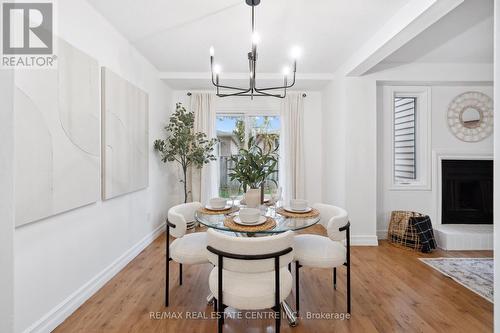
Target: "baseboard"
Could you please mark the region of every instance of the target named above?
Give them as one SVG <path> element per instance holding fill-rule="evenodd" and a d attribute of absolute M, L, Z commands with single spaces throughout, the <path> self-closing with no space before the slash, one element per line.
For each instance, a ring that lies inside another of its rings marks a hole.
<path fill-rule="evenodd" d="M 388 230 L 386 229 L 384 230 L 377 230 L 377 237 L 379 240 L 383 240 L 387 239 Z"/>
<path fill-rule="evenodd" d="M 356 246 L 378 246 L 378 241 L 377 236 L 373 235 L 352 235 L 351 238 L 351 245 Z"/>
<path fill-rule="evenodd" d="M 78 289 L 63 301 L 24 331 L 24 333 L 49 333 L 59 325 L 77 309 L 120 271 L 141 252 L 157 238 L 165 229 L 165 224 L 161 224 L 157 228 L 147 235 L 102 271 Z"/>

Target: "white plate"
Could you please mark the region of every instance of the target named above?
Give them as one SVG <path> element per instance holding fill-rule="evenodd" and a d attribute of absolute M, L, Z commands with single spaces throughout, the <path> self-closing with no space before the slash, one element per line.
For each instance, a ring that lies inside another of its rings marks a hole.
<path fill-rule="evenodd" d="M 288 212 L 297 213 L 307 213 L 311 211 L 312 211 L 312 208 L 310 207 L 305 208 L 307 209 L 301 210 L 297 210 L 293 209 L 289 206 L 284 206 L 283 209 Z"/>
<path fill-rule="evenodd" d="M 226 205 L 225 207 L 221 208 L 214 208 L 209 205 L 206 205 L 205 208 L 209 210 L 215 211 L 219 211 L 226 210 L 232 207 L 231 205 Z"/>
<path fill-rule="evenodd" d="M 237 216 L 233 219 L 235 223 L 242 225 L 252 226 L 256 225 L 260 225 L 266 222 L 267 220 L 268 219 L 264 216 L 260 216 L 258 221 L 254 222 L 242 222 L 239 216 Z"/>

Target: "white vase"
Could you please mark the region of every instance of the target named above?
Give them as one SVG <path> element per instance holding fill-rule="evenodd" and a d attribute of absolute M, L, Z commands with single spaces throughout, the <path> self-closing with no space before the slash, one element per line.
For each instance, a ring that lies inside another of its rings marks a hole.
<path fill-rule="evenodd" d="M 261 189 L 248 189 L 246 193 L 245 194 L 245 202 L 247 207 L 252 208 L 257 208 L 260 206 L 261 198 Z"/>

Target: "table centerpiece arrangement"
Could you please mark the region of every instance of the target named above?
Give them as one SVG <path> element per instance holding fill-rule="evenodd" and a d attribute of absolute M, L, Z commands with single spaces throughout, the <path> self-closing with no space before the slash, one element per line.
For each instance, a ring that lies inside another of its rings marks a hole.
<path fill-rule="evenodd" d="M 264 202 L 264 184 L 268 181 L 274 182 L 277 185 L 276 181 L 269 177 L 278 172 L 279 154 L 279 146 L 274 147 L 264 144 L 262 146 L 258 144 L 255 137 L 251 136 L 248 140 L 247 148 L 240 148 L 237 155 L 233 155 L 231 159 L 233 166 L 230 170 L 229 176 L 231 181 L 238 181 L 240 184 L 245 195 L 245 202 L 248 207 L 257 207 Z"/>

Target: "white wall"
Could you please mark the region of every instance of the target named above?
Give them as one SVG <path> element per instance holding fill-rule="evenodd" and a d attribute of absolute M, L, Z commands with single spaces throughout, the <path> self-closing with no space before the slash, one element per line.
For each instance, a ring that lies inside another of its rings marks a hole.
<path fill-rule="evenodd" d="M 326 203 L 345 207 L 348 212 L 351 225 L 352 245 L 377 245 L 376 232 L 376 153 L 377 149 L 376 138 L 376 81 L 362 78 L 337 78 L 323 90 L 325 102 L 323 106 L 323 126 L 324 138 L 323 142 L 324 152 L 324 194 Z"/>
<path fill-rule="evenodd" d="M 377 245 L 377 152 L 378 148 L 377 141 L 377 84 L 405 83 L 407 84 L 420 85 L 432 83 L 445 86 L 450 82 L 471 82 L 471 85 L 478 85 L 492 80 L 492 64 L 434 64 L 416 63 L 405 65 L 388 64 L 378 67 L 378 71 L 361 77 L 336 77 L 332 83 L 323 90 L 323 98 L 325 102 L 323 106 L 324 160 L 324 193 L 326 201 L 333 204 L 341 203 L 345 200 L 344 206 L 347 208 L 352 226 L 352 244 L 365 245 Z M 329 175 L 330 170 L 339 174 Z M 343 141 L 345 148 L 341 148 Z"/>
<path fill-rule="evenodd" d="M 176 182 L 175 177 L 157 157 L 151 147 L 149 165 L 149 188 L 104 202 L 100 202 L 15 229 L 15 331 L 49 331 L 74 310 L 103 283 L 108 279 L 150 241 L 155 231 L 160 231 L 169 206 L 176 202 L 168 185 Z M 171 110 L 171 93 L 168 87 L 160 81 L 158 71 L 149 63 L 99 14 L 85 0 L 67 0 L 58 2 L 58 34 L 71 44 L 98 60 L 100 66 L 105 66 L 147 92 L 149 97 L 150 142 L 159 137 L 163 137 L 163 127 Z"/>
<path fill-rule="evenodd" d="M 306 183 L 305 193 L 306 199 L 312 203 L 317 202 L 322 202 L 323 195 L 322 166 L 322 98 L 322 94 L 319 92 L 307 92 L 307 96 L 304 100 L 304 134 L 305 140 L 304 144 L 305 152 L 305 185 Z M 258 110 L 256 111 L 271 110 L 279 114 L 281 100 L 276 98 L 255 98 L 253 101 L 245 97 L 229 97 L 225 98 L 216 98 L 216 110 L 228 111 L 233 110 L 236 112 L 244 110 Z M 181 102 L 188 108 L 190 104 L 190 97 L 187 96 L 187 90 L 178 90 L 174 92 L 172 103 Z"/>
<path fill-rule="evenodd" d="M 376 245 L 376 236 L 375 215 L 373 214 L 376 210 L 376 174 L 377 170 L 376 161 L 377 146 L 376 141 L 376 114 L 374 110 L 376 106 L 376 90 L 375 83 L 370 80 L 360 80 L 348 77 L 346 89 L 346 109 L 347 113 L 346 122 L 346 208 L 349 213 L 353 238 L 353 244 L 370 245 Z"/>
<path fill-rule="evenodd" d="M 438 173 L 437 163 L 433 163 L 432 156 L 428 155 L 428 162 L 432 167 L 430 182 L 432 185 L 430 190 L 390 190 L 391 185 L 392 143 L 391 137 L 392 133 L 392 112 L 391 105 L 387 105 L 388 100 L 383 100 L 378 111 L 378 140 L 379 144 L 378 159 L 378 205 L 377 228 L 379 237 L 386 235 L 391 210 L 412 210 L 428 214 L 435 224 L 437 220 L 437 186 L 431 182 L 438 179 Z M 429 154 L 433 152 L 448 153 L 455 155 L 480 154 L 493 155 L 493 135 L 480 142 L 474 143 L 464 142 L 456 138 L 449 129 L 447 123 L 447 113 L 450 102 L 459 94 L 470 91 L 477 91 L 482 92 L 493 98 L 493 86 L 477 86 L 460 84 L 447 86 L 439 85 L 429 86 L 431 94 L 431 150 Z"/>
<path fill-rule="evenodd" d="M 0 141 L 2 144 L 0 151 L 0 194 L 0 304 L 0 332 L 12 332 L 14 323 L 14 258 L 13 246 L 14 236 L 14 167 L 13 163 L 14 159 L 14 137 L 13 96 L 13 80 L 14 76 L 12 71 L 2 70 L 0 73 L 0 100 L 2 103 L 0 109 Z"/>
<path fill-rule="evenodd" d="M 346 98 L 344 80 L 335 80 L 323 89 L 322 121 L 323 163 L 323 196 L 324 202 L 342 207 L 345 207 L 346 181 L 345 177 L 346 171 L 346 125 L 344 127 L 346 114 L 344 105 Z"/>

